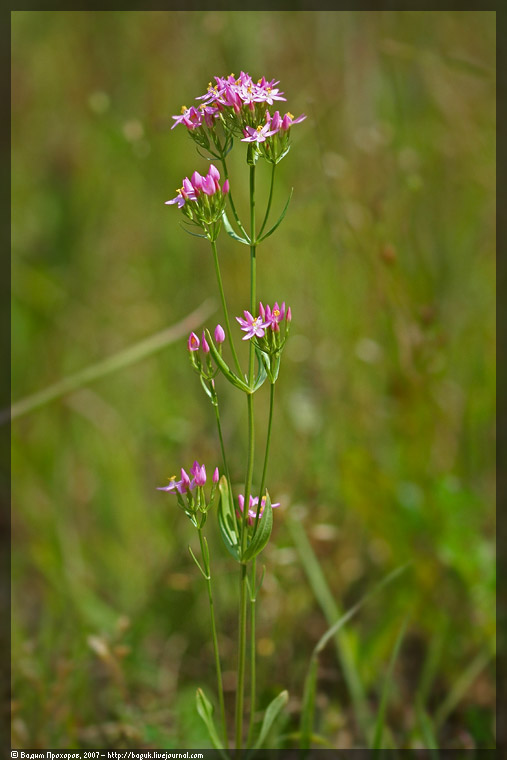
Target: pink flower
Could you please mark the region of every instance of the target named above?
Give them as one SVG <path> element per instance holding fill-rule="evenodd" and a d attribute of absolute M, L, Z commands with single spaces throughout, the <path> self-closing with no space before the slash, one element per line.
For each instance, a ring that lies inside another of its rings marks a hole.
<path fill-rule="evenodd" d="M 266 308 L 265 317 L 266 321 L 270 324 L 271 328 L 275 330 L 279 329 L 279 324 L 283 319 L 285 315 L 285 301 L 280 308 L 276 301 L 272 310 L 268 305 Z"/>
<path fill-rule="evenodd" d="M 244 131 L 245 137 L 240 141 L 249 142 L 255 142 L 260 143 L 265 141 L 267 137 L 268 137 L 276 133 L 270 130 L 270 126 L 269 122 L 264 125 L 260 125 L 254 129 L 253 127 L 247 126 Z"/>
<path fill-rule="evenodd" d="M 258 501 L 258 497 L 252 497 L 250 494 L 249 501 L 249 506 L 247 519 L 248 525 L 253 525 L 254 521 L 256 517 Z M 244 510 L 244 502 L 245 500 L 243 494 L 238 494 L 238 500 L 240 511 L 237 516 L 240 518 Z M 261 506 L 259 512 L 259 519 L 261 518 L 263 513 L 266 502 L 266 496 L 263 496 L 261 500 Z M 280 503 L 272 503 L 270 507 L 275 508 L 280 507 Z"/>
<path fill-rule="evenodd" d="M 242 331 L 246 331 L 246 335 L 242 339 L 247 340 L 253 338 L 254 336 L 263 337 L 265 333 L 265 329 L 270 323 L 268 322 L 264 322 L 260 316 L 254 318 L 249 311 L 244 310 L 245 320 L 236 316 L 236 319 L 240 325 Z"/>
<path fill-rule="evenodd" d="M 298 117 L 294 119 L 293 115 L 289 112 L 284 115 L 281 125 L 281 130 L 287 130 L 294 124 L 299 123 L 305 119 L 306 119 L 306 114 L 302 114 Z"/>
<path fill-rule="evenodd" d="M 194 479 L 195 486 L 204 486 L 206 482 L 206 470 L 204 465 L 199 465 L 198 461 L 195 461 L 192 468 L 190 472 Z"/>
<path fill-rule="evenodd" d="M 187 346 L 188 346 L 188 350 L 192 352 L 196 351 L 199 349 L 200 343 L 199 339 L 196 334 L 193 332 L 189 335 Z"/>
<path fill-rule="evenodd" d="M 181 467 L 181 478 L 178 482 L 176 479 L 176 476 L 171 476 L 169 485 L 165 487 L 158 487 L 157 490 L 162 490 L 168 492 L 178 492 L 182 494 L 193 489 L 194 485 L 194 481 L 190 481 L 189 477 L 185 470 Z"/>
<path fill-rule="evenodd" d="M 181 123 L 185 124 L 190 129 L 194 129 L 194 128 L 202 125 L 203 116 L 201 112 L 193 106 L 189 108 L 182 106 L 181 113 L 182 114 L 172 117 L 175 121 L 175 123 L 171 129 Z"/>

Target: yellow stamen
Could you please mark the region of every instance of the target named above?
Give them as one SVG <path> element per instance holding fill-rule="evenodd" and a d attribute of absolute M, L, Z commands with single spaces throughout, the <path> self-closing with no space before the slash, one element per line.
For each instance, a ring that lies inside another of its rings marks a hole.
<path fill-rule="evenodd" d="M 259 125 L 256 129 L 258 133 L 259 132 L 260 133 L 263 127 L 261 126 L 263 125 Z"/>
<path fill-rule="evenodd" d="M 181 110 L 182 115 L 187 109 L 186 105 L 182 105 Z"/>
<path fill-rule="evenodd" d="M 278 317 L 280 315 L 280 311 L 278 310 L 274 310 L 273 313 L 274 316 Z"/>
<path fill-rule="evenodd" d="M 290 112 L 287 112 L 287 116 L 291 119 L 294 119 L 293 113 L 292 115 Z"/>
<path fill-rule="evenodd" d="M 172 475 L 169 479 L 170 482 L 175 481 L 177 476 L 176 475 Z"/>

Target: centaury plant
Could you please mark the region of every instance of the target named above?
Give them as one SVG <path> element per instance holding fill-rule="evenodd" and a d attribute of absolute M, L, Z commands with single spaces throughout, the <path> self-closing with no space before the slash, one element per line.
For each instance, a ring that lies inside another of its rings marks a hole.
<path fill-rule="evenodd" d="M 218 488 L 218 525 L 226 549 L 238 565 L 240 581 L 234 747 L 239 750 L 245 746 L 256 748 L 262 746 L 276 717 L 289 697 L 285 690 L 265 709 L 261 725 L 256 736 L 256 691 L 255 630 L 256 600 L 263 576 L 258 578 L 256 560 L 270 538 L 273 521 L 272 509 L 281 505 L 272 501 L 266 486 L 275 392 L 283 349 L 288 338 L 292 316 L 290 308 L 284 302 L 267 305 L 257 301 L 256 276 L 256 255 L 258 246 L 277 229 L 285 215 L 291 196 L 277 221 L 269 226 L 276 167 L 290 149 L 291 127 L 307 118 L 303 114 L 298 117 L 272 109 L 276 101 L 286 101 L 275 80 L 268 81 L 263 77 L 256 82 L 244 71 L 239 76 L 215 77 L 215 84 L 210 83 L 205 94 L 196 98 L 200 103 L 198 107 L 183 107 L 173 126 L 184 125 L 201 155 L 221 165 L 223 180 L 215 163 L 209 163 L 205 175 L 195 171 L 184 179 L 174 198 L 166 202 L 181 209 L 187 232 L 210 241 L 223 314 L 223 326 L 218 323 L 213 332 L 206 328 L 200 337 L 192 332 L 187 340 L 190 361 L 214 410 L 221 452 L 222 474 L 215 468 L 210 491 L 206 493 L 206 468 L 195 461 L 189 473 L 182 469 L 179 481 L 175 475 L 163 490 L 173 495 L 198 532 L 201 555 L 200 561 L 190 548 L 190 554 L 207 582 L 215 660 L 221 729 L 215 728 L 211 704 L 200 688 L 197 693 L 197 708 L 207 727 L 213 745 L 220 750 L 229 747 L 218 638 L 212 591 L 211 561 L 208 543 L 203 531 Z M 245 396 L 248 422 L 246 437 L 247 450 L 242 493 L 234 494 L 219 413 L 219 399 L 214 378 L 220 373 Z M 248 308 L 234 322 L 230 318 L 221 275 L 217 241 L 222 228 L 236 241 L 248 247 L 250 256 L 250 283 Z M 227 157 L 236 142 L 245 143 L 249 179 L 249 221 L 244 223 L 237 212 L 229 179 Z M 260 480 L 254 489 L 255 439 L 254 396 L 267 380 L 270 390 L 269 414 Z M 262 220 L 259 225 L 256 218 L 256 168 L 259 158 L 271 164 L 271 179 Z M 250 630 L 250 696 L 247 737 L 244 712 L 247 656 L 247 625 Z M 234 345 L 242 330 L 242 341 L 249 341 L 248 364 L 244 371 Z M 229 366 L 222 351 L 225 340 L 229 343 L 233 366 Z"/>

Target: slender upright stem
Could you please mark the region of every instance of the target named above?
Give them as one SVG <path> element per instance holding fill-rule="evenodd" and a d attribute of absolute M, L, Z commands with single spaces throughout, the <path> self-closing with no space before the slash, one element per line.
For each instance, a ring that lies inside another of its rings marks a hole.
<path fill-rule="evenodd" d="M 215 391 L 214 401 L 213 405 L 215 410 L 216 421 L 222 456 L 224 469 L 226 474 L 227 480 L 230 484 L 229 470 L 226 457 L 225 449 L 222 432 L 219 411 L 218 400 Z"/>
<path fill-rule="evenodd" d="M 273 195 L 274 181 L 275 176 L 276 164 L 272 164 L 271 180 L 268 201 L 264 218 L 260 229 L 258 234 L 259 238 L 262 234 L 268 220 L 271 207 L 272 199 Z"/>
<path fill-rule="evenodd" d="M 256 705 L 256 635 L 255 631 L 256 625 L 256 599 L 257 595 L 256 582 L 256 559 L 254 558 L 252 562 L 250 583 L 251 587 L 251 598 L 250 602 L 251 616 L 251 700 L 250 717 L 248 737 L 248 744 L 252 745 Z M 275 385 L 273 382 L 270 387 L 270 402 L 265 452 L 263 469 L 259 494 L 259 506 L 261 503 L 262 497 L 265 485 L 270 446 L 274 404 L 274 391 Z M 257 526 L 258 517 L 257 515 L 255 529 Z"/>
<path fill-rule="evenodd" d="M 242 375 L 242 370 L 235 350 L 232 333 L 230 325 L 227 306 L 222 282 L 219 264 L 217 249 L 215 241 L 211 241 L 211 245 L 213 253 L 216 274 L 221 300 L 223 312 L 230 343 L 232 353 L 240 378 Z"/>
<path fill-rule="evenodd" d="M 270 390 L 270 401 L 268 422 L 265 452 L 261 483 L 259 493 L 259 503 L 262 498 L 266 480 L 267 469 L 271 439 L 271 435 L 274 404 L 274 395 L 275 383 L 271 383 Z"/>
<path fill-rule="evenodd" d="M 245 670 L 247 623 L 247 564 L 241 564 L 240 577 L 239 643 L 236 706 L 236 749 L 241 751 L 242 743 L 242 734 Z M 240 540 L 242 554 L 245 550 L 247 543 L 247 521 L 253 474 L 254 452 L 254 431 L 253 394 L 247 393 L 248 432 L 248 457 L 244 496 L 244 506 L 241 525 L 241 533 Z M 250 285 L 250 307 L 253 315 L 255 309 L 256 293 L 256 251 L 255 228 L 255 165 L 250 165 L 250 257 L 251 263 L 250 272 L 251 276 Z M 248 382 L 252 386 L 254 374 L 254 348 L 252 340 L 250 346 Z"/>
<path fill-rule="evenodd" d="M 214 651 L 217 682 L 217 687 L 225 747 L 228 747 L 227 729 L 223 685 L 219 651 L 212 592 L 210 564 L 209 563 L 209 553 L 207 547 L 205 547 L 205 540 L 202 533 L 202 528 L 198 528 L 198 531 L 202 557 L 206 574 L 206 578 L 209 602 L 212 634 Z"/>
<path fill-rule="evenodd" d="M 236 210 L 231 191 L 229 187 L 228 197 L 232 212 L 235 220 L 240 230 L 245 237 L 247 237 L 247 234 L 239 218 L 239 216 Z M 227 166 L 226 161 L 224 156 L 221 159 L 225 179 L 229 178 Z"/>

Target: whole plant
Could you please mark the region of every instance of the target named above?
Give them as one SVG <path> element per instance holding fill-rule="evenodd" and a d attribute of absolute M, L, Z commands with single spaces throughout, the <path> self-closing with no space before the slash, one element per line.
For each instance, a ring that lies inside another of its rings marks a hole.
<path fill-rule="evenodd" d="M 270 223 L 276 168 L 291 148 L 291 129 L 307 117 L 303 114 L 295 118 L 290 112 L 282 113 L 277 106 L 286 100 L 278 81 L 261 78 L 255 81 L 243 70 L 239 76 L 215 77 L 193 107 L 182 106 L 180 115 L 173 116 L 174 124 L 187 130 L 204 164 L 184 178 L 168 205 L 176 205 L 182 214 L 183 229 L 210 242 L 223 319 L 213 330 L 205 328 L 200 336 L 193 332 L 188 337 L 187 348 L 191 365 L 211 403 L 216 422 L 221 462 L 215 468 L 209 485 L 206 467 L 196 460 L 188 471 L 181 467 L 179 478 L 173 475 L 168 485 L 160 488 L 173 497 L 199 533 L 200 560 L 189 546 L 190 554 L 207 583 L 216 674 L 220 729 L 215 726 L 212 704 L 200 688 L 197 692 L 197 709 L 206 724 L 213 747 L 220 749 L 262 746 L 274 720 L 288 700 L 288 692 L 282 691 L 264 711 L 260 728 L 257 724 L 256 643 L 256 604 L 264 573 L 258 574 L 257 559 L 270 539 L 273 523 L 273 512 L 280 504 L 272 500 L 267 485 L 276 383 L 278 379 L 282 354 L 290 332 L 292 312 L 280 293 L 278 301 L 271 305 L 257 299 L 257 249 L 278 227 L 285 216 L 292 192 L 278 220 Z M 219 640 L 213 596 L 210 551 L 204 530 L 208 515 L 215 507 L 221 538 L 232 560 L 237 563 L 239 579 L 238 635 L 234 724 L 234 738 L 230 740 L 226 715 Z M 241 475 L 231 471 L 222 432 L 217 378 L 220 374 L 245 396 L 247 416 L 246 444 L 247 456 Z M 217 242 L 223 231 L 250 252 L 250 284 L 242 314 L 231 320 L 223 285 Z M 248 173 L 249 219 L 245 222 L 239 216 L 234 201 L 235 185 L 229 180 L 228 155 L 234 147 L 244 151 Z M 255 455 L 255 396 L 266 384 L 269 388 L 269 408 L 264 449 L 259 462 Z M 260 161 L 270 166 L 270 184 L 261 219 L 257 218 L 256 173 Z M 238 339 L 249 343 L 247 367 L 242 366 L 235 347 Z M 248 653 L 250 661 L 249 676 L 250 696 L 247 727 L 244 713 Z M 233 483 L 243 483 L 238 493 L 234 493 Z"/>

